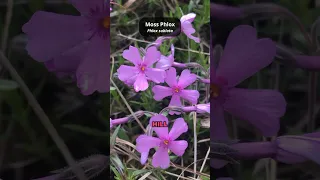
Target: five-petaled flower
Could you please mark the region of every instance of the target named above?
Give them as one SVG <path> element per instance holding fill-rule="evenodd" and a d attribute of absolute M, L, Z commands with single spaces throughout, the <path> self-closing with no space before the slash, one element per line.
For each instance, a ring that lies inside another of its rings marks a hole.
<path fill-rule="evenodd" d="M 175 120 L 175 121 L 169 133 L 168 131 L 168 127 L 152 127 L 158 136 L 158 138 L 146 135 L 140 135 L 136 140 L 136 147 L 137 151 L 144 155 L 148 155 L 149 151 L 153 148 L 157 148 L 156 153 L 153 155 L 152 164 L 155 167 L 160 167 L 164 169 L 169 168 L 170 160 L 169 156 L 168 151 L 169 150 L 178 156 L 182 156 L 188 146 L 188 142 L 184 140 L 176 140 L 181 134 L 187 132 L 188 128 L 187 124 L 182 117 Z M 156 115 L 151 118 L 149 123 L 150 127 L 154 121 L 160 121 L 165 122 L 169 125 L 168 120 L 165 116 L 161 115 Z M 145 164 L 146 157 L 140 160 Z"/>
<path fill-rule="evenodd" d="M 121 65 L 117 71 L 119 76 L 119 79 L 128 85 L 133 85 L 136 92 L 145 91 L 149 87 L 148 80 L 150 80 L 156 83 L 160 83 L 164 82 L 164 79 L 166 75 L 165 70 L 156 68 L 152 68 L 152 65 L 160 60 L 161 54 L 154 45 L 147 49 L 145 56 L 141 57 L 139 49 L 133 46 L 129 46 L 129 50 L 125 50 L 123 53 L 123 57 L 135 65 L 133 66 Z"/>
<path fill-rule="evenodd" d="M 193 22 L 196 16 L 196 14 L 194 13 L 189 13 L 189 14 L 182 16 L 180 20 L 181 24 L 181 32 L 182 32 L 189 38 L 193 40 L 197 43 L 201 42 L 200 41 L 200 39 L 192 35 L 194 32 L 195 34 L 195 29 L 193 27 L 191 23 Z"/>
<path fill-rule="evenodd" d="M 166 70 L 170 68 L 170 66 L 171 68 L 174 62 L 174 57 L 175 51 L 173 43 L 171 46 L 171 54 L 170 54 L 167 56 L 161 55 L 160 60 L 157 62 L 156 67 L 157 68 Z"/>
<path fill-rule="evenodd" d="M 110 2 L 103 0 L 96 0 L 92 1 L 84 0 L 69 0 L 72 5 L 81 13 L 81 16 L 76 16 L 57 14 L 49 12 L 39 11 L 34 14 L 30 20 L 23 27 L 23 32 L 27 34 L 29 40 L 26 48 L 30 56 L 40 62 L 44 62 L 49 70 L 55 72 L 59 75 L 71 75 L 76 77 L 78 86 L 84 95 L 92 94 L 94 91 L 105 92 L 109 92 L 109 82 L 110 78 L 109 71 L 110 63 L 109 59 L 110 53 L 110 46 L 109 42 L 110 36 Z"/>
<path fill-rule="evenodd" d="M 196 81 L 197 78 L 195 74 L 190 73 L 190 72 L 191 71 L 186 69 L 182 71 L 181 76 L 177 80 L 176 73 L 176 69 L 172 67 L 167 71 L 166 79 L 165 77 L 165 82 L 170 86 L 168 87 L 158 85 L 154 86 L 152 90 L 154 94 L 154 99 L 158 101 L 168 96 L 172 96 L 169 106 L 176 106 L 181 107 L 181 102 L 180 98 L 186 99 L 188 101 L 192 104 L 196 104 L 200 95 L 198 91 L 196 90 L 186 90 L 185 88 L 192 84 L 192 83 Z M 179 112 L 171 111 L 170 110 L 170 114 L 180 114 Z"/>
<path fill-rule="evenodd" d="M 224 110 L 241 119 L 246 120 L 253 125 L 265 136 L 273 136 L 278 132 L 280 124 L 279 123 L 280 117 L 284 115 L 286 108 L 286 102 L 283 96 L 280 92 L 273 90 L 258 90 L 235 88 L 235 86 L 272 62 L 273 58 L 276 54 L 276 49 L 275 45 L 271 39 L 257 39 L 256 31 L 253 27 L 246 25 L 240 25 L 233 30 L 228 37 L 226 45 L 218 67 L 212 68 L 210 80 L 211 84 L 211 105 L 212 109 L 211 126 L 211 139 L 221 140 L 228 139 L 227 128 L 224 119 Z M 225 164 L 218 161 L 212 160 L 211 164 L 216 168 L 222 167 Z"/>
<path fill-rule="evenodd" d="M 257 39 L 255 30 L 253 27 L 245 25 L 240 25 L 231 32 L 228 39 L 222 56 L 219 64 L 217 68 L 213 68 L 211 72 L 211 102 L 213 113 L 212 119 L 211 134 L 215 138 L 220 138 L 225 139 L 227 136 L 226 126 L 224 120 L 224 110 L 237 117 L 248 121 L 261 131 L 264 136 L 271 136 L 276 134 L 279 129 L 279 119 L 285 112 L 286 106 L 286 102 L 283 96 L 280 92 L 273 90 L 256 90 L 235 88 L 235 86 L 272 62 L 276 53 L 276 49 L 275 45 L 271 39 Z"/>

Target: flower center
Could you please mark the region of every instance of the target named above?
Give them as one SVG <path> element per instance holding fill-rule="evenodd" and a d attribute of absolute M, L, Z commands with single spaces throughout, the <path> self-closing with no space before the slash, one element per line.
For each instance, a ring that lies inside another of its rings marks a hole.
<path fill-rule="evenodd" d="M 163 142 L 166 146 L 167 144 L 168 146 L 169 142 L 168 140 L 164 140 Z"/>
<path fill-rule="evenodd" d="M 105 17 L 104 19 L 103 17 L 102 23 L 104 28 L 109 29 L 110 27 L 110 17 Z"/>
<path fill-rule="evenodd" d="M 215 84 L 211 84 L 210 86 L 211 94 L 213 97 L 213 98 L 217 98 L 220 94 L 221 90 L 221 88 Z"/>
<path fill-rule="evenodd" d="M 146 66 L 141 66 L 140 69 L 143 73 L 144 72 L 146 68 L 144 67 Z"/>
<path fill-rule="evenodd" d="M 174 88 L 174 92 L 177 93 L 181 92 L 180 91 L 180 89 L 178 88 Z"/>

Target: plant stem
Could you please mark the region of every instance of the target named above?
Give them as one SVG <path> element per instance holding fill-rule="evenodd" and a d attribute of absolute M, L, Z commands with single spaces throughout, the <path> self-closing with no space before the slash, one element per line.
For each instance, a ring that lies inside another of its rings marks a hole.
<path fill-rule="evenodd" d="M 193 119 L 194 135 L 194 178 L 196 177 L 197 163 L 196 164 L 197 160 L 197 114 L 195 111 L 193 114 Z"/>
<path fill-rule="evenodd" d="M 52 139 L 56 144 L 68 164 L 73 170 L 76 176 L 81 180 L 85 180 L 87 179 L 83 171 L 77 166 L 75 161 L 72 156 L 68 148 L 61 137 L 59 135 L 50 120 L 41 107 L 27 86 L 23 80 L 18 73 L 11 64 L 9 60 L 7 59 L 2 51 L 0 51 L 0 62 L 9 72 L 12 78 L 19 84 L 20 88 L 24 94 L 27 99 L 30 106 L 31 106 L 35 113 L 38 117 L 43 125 L 45 127 Z"/>

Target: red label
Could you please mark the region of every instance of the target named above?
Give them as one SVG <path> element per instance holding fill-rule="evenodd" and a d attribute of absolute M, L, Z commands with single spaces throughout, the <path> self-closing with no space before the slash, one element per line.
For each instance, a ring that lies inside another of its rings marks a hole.
<path fill-rule="evenodd" d="M 152 127 L 167 127 L 167 122 L 165 121 L 153 121 L 152 123 Z"/>

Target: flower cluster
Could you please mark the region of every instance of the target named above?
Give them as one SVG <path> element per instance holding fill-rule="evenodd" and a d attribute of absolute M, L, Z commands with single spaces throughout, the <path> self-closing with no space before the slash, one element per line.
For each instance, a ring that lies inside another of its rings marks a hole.
<path fill-rule="evenodd" d="M 175 38 L 173 37 L 159 37 L 155 42 L 150 44 L 144 49 L 132 46 L 123 52 L 123 58 L 131 62 L 134 66 L 121 65 L 117 71 L 118 77 L 125 84 L 133 88 L 135 92 L 146 91 L 151 85 L 152 81 L 155 85 L 151 88 L 154 95 L 153 97 L 156 101 L 160 101 L 167 97 L 171 97 L 170 103 L 167 109 L 170 115 L 178 115 L 182 112 L 187 112 L 210 113 L 210 104 L 197 104 L 200 94 L 198 90 L 192 90 L 187 88 L 199 79 L 196 74 L 194 74 L 187 68 L 192 66 L 192 64 L 184 64 L 175 62 L 175 47 L 171 43 L 171 51 L 169 55 L 162 55 L 158 49 L 165 40 Z M 182 156 L 188 146 L 188 142 L 184 140 L 176 140 L 181 134 L 188 131 L 188 125 L 182 117 L 175 120 L 169 133 L 168 126 L 169 122 L 167 117 L 160 113 L 151 117 L 148 126 L 157 133 L 158 138 L 153 137 L 152 133 L 141 135 L 136 139 L 136 150 L 141 153 L 141 163 L 145 164 L 147 160 L 150 149 L 155 148 L 157 152 L 153 155 L 152 166 L 159 167 L 164 169 L 169 167 L 170 161 L 168 150 L 178 156 Z M 191 13 L 181 17 L 181 31 L 188 37 L 198 43 L 200 42 L 200 39 L 191 35 L 196 32 L 191 23 L 195 20 L 196 14 Z M 159 122 L 165 123 L 167 125 L 163 127 L 154 126 Z M 189 106 L 183 106 L 182 99 L 189 103 Z M 177 68 L 183 69 L 180 75 L 177 74 Z M 112 122 L 125 122 L 122 120 L 112 120 Z M 115 123 L 110 123 L 111 127 Z"/>

